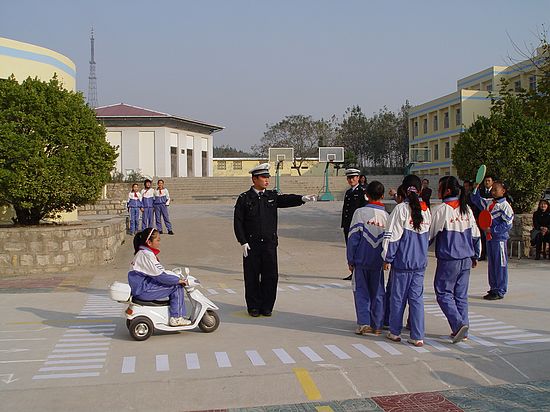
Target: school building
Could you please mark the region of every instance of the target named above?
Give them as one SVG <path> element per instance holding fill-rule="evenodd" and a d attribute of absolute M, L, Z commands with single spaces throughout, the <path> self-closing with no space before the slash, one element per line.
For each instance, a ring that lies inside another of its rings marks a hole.
<path fill-rule="evenodd" d="M 126 176 L 133 172 L 138 172 L 145 177 L 213 177 L 213 134 L 224 129 L 220 126 L 121 103 L 95 108 L 98 120 L 104 124 L 107 130 L 107 140 L 112 146 L 117 146 L 118 156 L 115 169 Z"/>
<path fill-rule="evenodd" d="M 535 64 L 529 59 L 510 66 L 493 66 L 458 80 L 456 91 L 425 103 L 412 107 L 409 116 L 409 145 L 411 161 L 417 161 L 410 171 L 423 175 L 456 175 L 456 169 L 452 164 L 452 148 L 459 138 L 461 133 L 469 127 L 480 116 L 489 116 L 491 106 L 491 95 L 496 96 L 501 86 L 501 79 L 506 79 L 513 91 L 530 90 L 536 90 L 538 72 Z M 540 48 L 535 59 L 535 63 L 543 62 Z"/>
<path fill-rule="evenodd" d="M 249 157 L 237 158 L 230 157 L 226 158 L 213 158 L 213 164 L 214 176 L 233 177 L 237 177 L 250 176 L 249 170 L 260 164 L 269 162 L 267 158 L 255 157 Z M 324 172 L 325 163 L 320 163 L 318 158 L 306 158 L 300 168 L 301 175 L 322 176 Z M 300 176 L 297 169 L 293 165 L 293 161 L 285 161 L 280 164 L 279 172 L 280 176 Z M 273 177 L 276 173 L 276 166 L 274 162 L 270 162 L 270 172 Z M 330 167 L 330 175 L 334 175 L 334 168 Z"/>

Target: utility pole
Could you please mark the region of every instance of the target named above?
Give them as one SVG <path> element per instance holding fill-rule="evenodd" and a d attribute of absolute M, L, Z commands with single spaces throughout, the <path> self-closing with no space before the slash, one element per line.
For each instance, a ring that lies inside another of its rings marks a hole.
<path fill-rule="evenodd" d="M 92 26 L 91 32 L 91 36 L 90 40 L 91 44 L 91 53 L 89 75 L 88 102 L 89 107 L 94 108 L 98 107 L 97 90 L 96 65 L 94 57 L 94 32 Z"/>

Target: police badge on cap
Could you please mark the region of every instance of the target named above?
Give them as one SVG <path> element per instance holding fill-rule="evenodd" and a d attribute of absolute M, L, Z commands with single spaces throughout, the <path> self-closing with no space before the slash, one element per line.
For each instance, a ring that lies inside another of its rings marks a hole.
<path fill-rule="evenodd" d="M 270 167 L 269 163 L 263 163 L 251 169 L 249 172 L 252 176 L 261 176 L 270 177 L 269 169 Z"/>
<path fill-rule="evenodd" d="M 360 170 L 354 168 L 353 168 L 346 169 L 346 173 L 345 171 L 346 177 L 360 176 Z"/>

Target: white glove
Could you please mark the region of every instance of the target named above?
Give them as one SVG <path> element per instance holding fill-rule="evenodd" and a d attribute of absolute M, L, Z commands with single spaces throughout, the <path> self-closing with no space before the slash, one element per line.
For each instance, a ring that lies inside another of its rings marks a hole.
<path fill-rule="evenodd" d="M 302 196 L 302 201 L 305 202 L 316 201 L 317 199 L 318 198 L 314 195 L 304 195 L 306 196 Z"/>
<path fill-rule="evenodd" d="M 246 258 L 248 255 L 248 251 L 251 249 L 248 243 L 246 243 L 242 245 L 243 256 Z"/>

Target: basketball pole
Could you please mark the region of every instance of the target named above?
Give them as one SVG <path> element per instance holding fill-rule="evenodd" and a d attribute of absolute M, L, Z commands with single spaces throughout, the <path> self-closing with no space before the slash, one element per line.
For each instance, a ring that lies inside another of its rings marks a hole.
<path fill-rule="evenodd" d="M 283 162 L 278 160 L 276 164 L 276 184 L 275 189 L 279 194 L 280 192 L 280 164 Z"/>
<path fill-rule="evenodd" d="M 325 181 L 325 185 L 324 187 L 325 191 L 319 196 L 318 200 L 321 201 L 334 201 L 334 197 L 331 193 L 329 187 L 328 170 L 329 166 L 332 161 L 326 163 L 326 165 L 324 173 Z"/>

